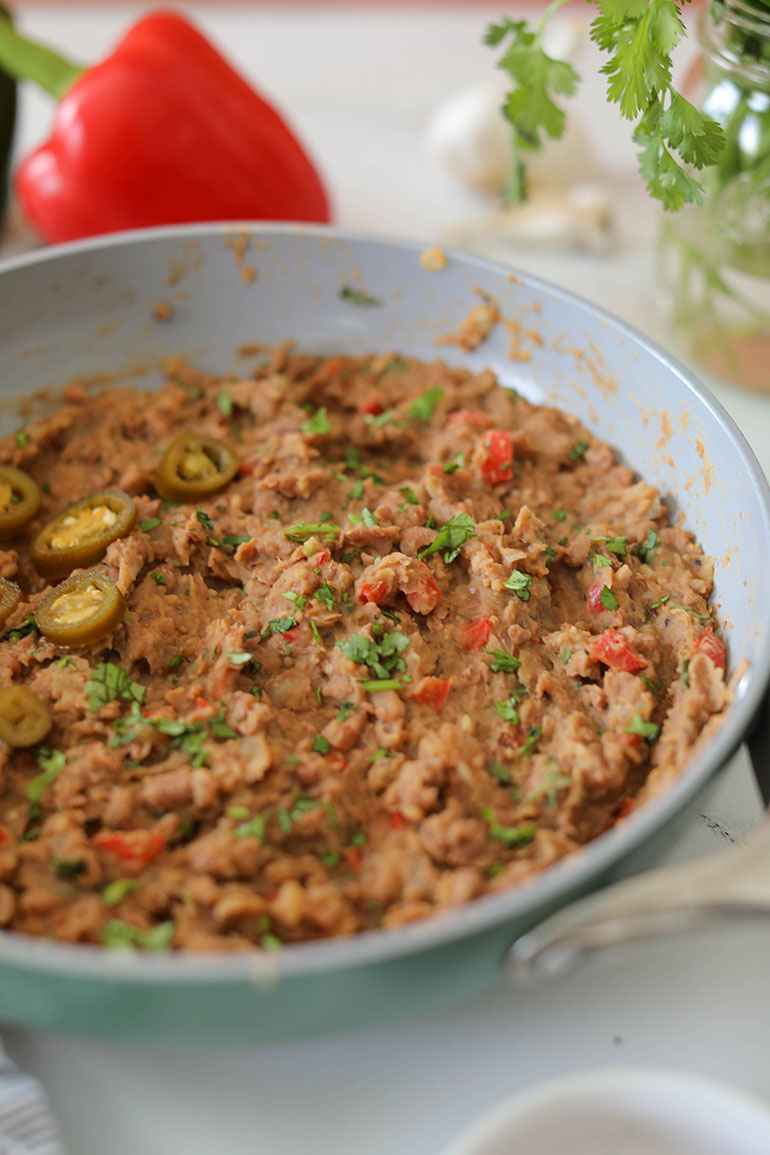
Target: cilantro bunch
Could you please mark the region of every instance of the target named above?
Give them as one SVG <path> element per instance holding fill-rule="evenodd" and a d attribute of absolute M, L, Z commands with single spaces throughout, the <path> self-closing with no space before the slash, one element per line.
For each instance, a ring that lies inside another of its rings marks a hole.
<path fill-rule="evenodd" d="M 720 124 L 703 114 L 674 88 L 672 81 L 672 52 L 687 33 L 681 16 L 686 0 L 592 0 L 599 12 L 590 26 L 590 37 L 609 58 L 601 70 L 607 77 L 607 99 L 619 106 L 622 117 L 634 123 L 633 139 L 639 146 L 639 166 L 649 193 L 671 211 L 702 201 L 703 189 L 694 172 L 716 163 L 726 144 Z M 511 173 L 503 194 L 509 203 L 525 199 L 526 185 L 522 152 L 541 149 L 544 137 L 560 139 L 565 129 L 565 113 L 556 98 L 573 96 L 581 79 L 571 64 L 547 56 L 542 44 L 547 23 L 568 0 L 553 0 L 535 26 L 508 17 L 488 27 L 484 41 L 491 47 L 505 47 L 497 65 L 508 74 L 512 86 L 501 111 L 513 129 L 513 156 Z"/>

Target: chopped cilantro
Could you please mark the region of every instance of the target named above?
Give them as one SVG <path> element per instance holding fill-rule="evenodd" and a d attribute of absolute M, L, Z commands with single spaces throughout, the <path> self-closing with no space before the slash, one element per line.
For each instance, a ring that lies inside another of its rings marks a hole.
<path fill-rule="evenodd" d="M 254 837 L 261 842 L 265 842 L 266 824 L 266 818 L 264 814 L 260 814 L 252 818 L 239 824 L 232 832 L 234 838 Z"/>
<path fill-rule="evenodd" d="M 368 508 L 364 507 L 361 512 L 360 516 L 361 520 L 366 527 L 371 528 L 379 525 L 379 520 Z"/>
<path fill-rule="evenodd" d="M 508 827 L 498 824 L 493 808 L 481 808 L 480 815 L 489 823 L 489 834 L 492 839 L 500 842 L 509 847 L 525 845 L 532 841 L 537 830 L 537 825 L 533 822 L 514 827 Z"/>
<path fill-rule="evenodd" d="M 429 422 L 439 402 L 444 395 L 444 390 L 440 388 L 435 387 L 429 389 L 414 399 L 409 406 L 407 411 L 410 417 L 421 422 Z"/>
<path fill-rule="evenodd" d="M 101 899 L 106 905 L 111 907 L 117 905 L 136 890 L 137 884 L 135 880 L 131 879 L 116 879 L 106 885 L 101 892 Z"/>
<path fill-rule="evenodd" d="M 494 672 L 500 672 L 508 674 L 513 674 L 517 672 L 521 664 L 520 660 L 516 657 L 500 649 L 492 651 L 485 649 L 484 652 L 492 655 L 494 659 L 489 668 Z"/>
<path fill-rule="evenodd" d="M 139 521 L 139 526 L 142 531 L 149 532 L 161 525 L 163 521 L 159 518 L 149 518 L 147 519 L 143 519 Z"/>
<path fill-rule="evenodd" d="M 62 879 L 69 880 L 75 878 L 85 870 L 86 866 L 84 858 L 66 859 L 51 858 L 51 866 L 55 874 Z"/>
<path fill-rule="evenodd" d="M 190 662 L 192 659 L 181 653 L 174 656 L 169 662 L 168 668 L 172 670 L 178 668 L 184 662 Z"/>
<path fill-rule="evenodd" d="M 293 591 L 286 591 L 282 596 L 293 604 L 299 612 L 305 608 L 308 599 L 306 595 L 300 594 Z"/>
<path fill-rule="evenodd" d="M 639 713 L 635 713 L 632 720 L 631 724 L 625 728 L 625 732 L 638 735 L 644 738 L 650 744 L 654 743 L 658 738 L 660 731 L 660 727 L 653 722 L 645 721 Z"/>
<path fill-rule="evenodd" d="M 355 708 L 355 704 L 349 701 L 340 701 L 340 709 L 336 717 L 337 722 L 344 722 L 347 718 Z"/>
<path fill-rule="evenodd" d="M 274 635 L 278 634 L 283 635 L 287 633 L 296 627 L 298 623 L 294 617 L 289 616 L 281 618 L 271 619 L 268 623 L 267 629 L 268 635 Z"/>
<path fill-rule="evenodd" d="M 333 612 L 336 608 L 334 597 L 334 589 L 329 585 L 328 581 L 324 580 L 322 586 L 314 591 L 314 599 L 325 605 L 330 612 Z"/>
<path fill-rule="evenodd" d="M 415 505 L 419 504 L 416 496 L 409 486 L 399 488 L 399 492 L 405 497 L 406 504 L 411 505 Z"/>
<path fill-rule="evenodd" d="M 394 672 L 400 672 L 406 669 L 405 663 L 401 655 L 409 644 L 409 638 L 398 630 L 392 630 L 377 641 L 373 641 L 360 634 L 353 634 L 348 640 L 336 643 L 345 656 L 357 664 L 368 666 L 377 679 L 388 680 Z"/>
<path fill-rule="evenodd" d="M 704 625 L 708 623 L 710 619 L 709 614 L 701 614 L 692 607 L 676 602 L 670 602 L 670 608 L 677 608 L 686 612 L 696 619 L 700 624 Z"/>
<path fill-rule="evenodd" d="M 528 737 L 516 752 L 517 756 L 523 756 L 532 752 L 535 748 L 542 734 L 542 727 L 531 727 Z"/>
<path fill-rule="evenodd" d="M 234 667 L 240 667 L 245 665 L 252 661 L 254 655 L 249 652 L 227 652 L 227 656 L 229 664 Z"/>
<path fill-rule="evenodd" d="M 217 396 L 217 407 L 224 416 L 229 418 L 232 414 L 233 408 L 233 400 L 231 395 L 225 390 L 220 390 Z"/>
<path fill-rule="evenodd" d="M 325 535 L 327 542 L 331 542 L 340 531 L 339 526 L 332 522 L 307 523 L 299 522 L 288 529 L 284 530 L 284 536 L 293 541 L 303 542 L 316 535 Z"/>
<path fill-rule="evenodd" d="M 670 594 L 666 594 L 657 599 L 646 608 L 650 611 L 652 611 L 666 604 L 669 600 L 671 596 Z"/>
<path fill-rule="evenodd" d="M 530 599 L 530 588 L 533 583 L 532 576 L 516 569 L 511 574 L 504 584 L 504 588 L 513 591 L 519 599 L 526 602 Z"/>
<path fill-rule="evenodd" d="M 641 558 L 645 564 L 650 564 L 654 558 L 660 543 L 658 533 L 651 527 L 644 542 L 634 547 L 632 552 Z"/>
<path fill-rule="evenodd" d="M 463 452 L 459 452 L 454 455 L 454 458 L 446 462 L 443 468 L 443 472 L 446 474 L 452 474 L 457 471 L 465 465 L 465 458 Z"/>
<path fill-rule="evenodd" d="M 53 782 L 65 767 L 66 761 L 65 752 L 47 747 L 41 747 L 36 754 L 36 762 L 43 772 L 30 780 L 26 788 L 26 797 L 35 808 L 39 804 L 43 791 L 47 785 Z"/>
<path fill-rule="evenodd" d="M 507 699 L 502 701 L 498 701 L 494 703 L 495 709 L 500 718 L 516 726 L 519 721 L 518 708 L 517 710 L 518 702 L 513 695 Z"/>
<path fill-rule="evenodd" d="M 366 835 L 364 831 L 357 831 L 352 834 L 349 840 L 349 845 L 359 847 L 365 845 L 367 840 Z"/>
<path fill-rule="evenodd" d="M 23 426 L 15 431 L 14 438 L 16 446 L 21 449 L 25 448 L 29 441 L 29 435 Z"/>
<path fill-rule="evenodd" d="M 443 551 L 443 559 L 448 565 L 458 557 L 463 544 L 475 535 L 475 523 L 473 517 L 467 513 L 461 513 L 453 516 L 440 528 L 434 540 L 418 553 L 421 558 Z"/>
<path fill-rule="evenodd" d="M 292 818 L 288 811 L 284 808 L 279 808 L 277 812 L 277 817 L 279 825 L 284 834 L 289 834 L 292 828 Z"/>
<path fill-rule="evenodd" d="M 599 600 L 604 607 L 608 610 L 613 611 L 617 609 L 619 604 L 617 596 L 606 584 L 602 589 Z"/>
<path fill-rule="evenodd" d="M 340 298 L 356 306 L 377 306 L 382 304 L 382 299 L 369 294 L 362 290 L 345 284 L 340 291 Z"/>
<path fill-rule="evenodd" d="M 250 535 L 229 534 L 222 537 L 222 543 L 229 551 L 232 546 L 231 552 L 234 552 L 236 547 L 252 540 Z"/>
<path fill-rule="evenodd" d="M 567 518 L 568 514 L 567 510 L 561 509 L 557 510 L 551 510 L 551 516 L 558 522 L 562 522 Z"/>
<path fill-rule="evenodd" d="M 57 660 L 57 666 L 61 668 L 74 668 L 74 663 L 69 656 L 65 656 Z"/>
<path fill-rule="evenodd" d="M 331 432 L 331 426 L 328 419 L 326 407 L 321 407 L 316 410 L 314 415 L 301 423 L 300 428 L 302 432 L 310 434 L 325 434 Z"/>
<path fill-rule="evenodd" d="M 610 558 L 602 554 L 590 554 L 589 559 L 590 563 L 595 566 L 600 568 L 602 567 L 606 568 L 607 567 L 612 568 L 612 562 Z"/>
<path fill-rule="evenodd" d="M 507 766 L 503 763 L 497 760 L 493 760 L 487 768 L 488 773 L 496 780 L 503 785 L 508 786 L 512 784 L 513 780 Z"/>
<path fill-rule="evenodd" d="M 165 586 L 167 582 L 166 578 L 160 573 L 156 571 L 151 571 L 150 576 L 156 585 L 161 586 Z"/>
<path fill-rule="evenodd" d="M 572 449 L 569 454 L 570 460 L 580 460 L 585 454 L 589 447 L 589 442 L 582 438 Z"/>
<path fill-rule="evenodd" d="M 312 750 L 323 755 L 327 755 L 331 749 L 331 743 L 321 734 L 317 734 L 314 739 L 312 746 Z"/>
<path fill-rule="evenodd" d="M 100 928 L 100 941 L 109 949 L 124 949 L 137 948 L 148 951 L 157 952 L 168 950 L 171 945 L 175 930 L 175 923 L 170 920 L 160 923 L 149 929 L 142 929 L 118 919 L 110 919 Z"/>
<path fill-rule="evenodd" d="M 626 556 L 628 536 L 617 536 L 606 540 L 605 548 L 610 552 L 622 557 Z"/>
<path fill-rule="evenodd" d="M 140 704 L 144 701 L 146 686 L 132 680 L 126 671 L 120 666 L 110 661 L 97 666 L 92 672 L 91 677 L 84 687 L 90 710 L 95 711 L 110 701 L 119 699 Z"/>

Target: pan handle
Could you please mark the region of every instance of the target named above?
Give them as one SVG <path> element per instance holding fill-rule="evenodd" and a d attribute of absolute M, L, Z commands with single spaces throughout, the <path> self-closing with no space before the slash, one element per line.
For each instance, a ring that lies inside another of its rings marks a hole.
<path fill-rule="evenodd" d="M 745 920 L 765 919 L 770 926 L 770 819 L 765 818 L 743 842 L 705 857 L 633 877 L 568 906 L 516 941 L 506 954 L 505 973 L 515 984 L 527 986 L 561 974 L 603 948 L 658 935 L 699 931 Z"/>

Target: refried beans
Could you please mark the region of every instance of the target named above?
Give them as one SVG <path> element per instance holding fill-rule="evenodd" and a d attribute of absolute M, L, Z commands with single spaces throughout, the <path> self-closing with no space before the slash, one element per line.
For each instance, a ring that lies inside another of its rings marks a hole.
<path fill-rule="evenodd" d="M 17 582 L 24 595 L 0 634 L 0 686 L 26 686 L 48 707 L 54 724 L 42 745 L 19 750 L 0 741 L 0 924 L 12 931 L 67 942 L 195 951 L 259 949 L 411 922 L 526 882 L 624 817 L 645 791 L 664 786 L 681 771 L 703 731 L 726 708 L 725 654 L 709 604 L 713 566 L 686 529 L 670 523 L 660 496 L 569 415 L 530 403 L 482 373 L 393 356 L 319 357 L 283 348 L 264 352 L 248 378 L 213 377 L 175 360 L 160 391 L 70 384 L 57 411 L 0 442 L 0 460 L 28 472 L 42 489 L 42 506 L 29 530 L 1 544 L 0 575 Z M 116 583 L 128 608 L 120 625 L 103 640 L 68 650 L 47 640 L 35 618 L 36 606 L 57 582 L 39 577 L 30 560 L 30 540 L 46 521 L 72 503 L 106 488 L 132 497 L 138 520 L 93 567 Z M 232 480 L 202 501 L 163 501 L 154 485 L 161 454 L 185 431 L 229 442 L 240 464 Z"/>

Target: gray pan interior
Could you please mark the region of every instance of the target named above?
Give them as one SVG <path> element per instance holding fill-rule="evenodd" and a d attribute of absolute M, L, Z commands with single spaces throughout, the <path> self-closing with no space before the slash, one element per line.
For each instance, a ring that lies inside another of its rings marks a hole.
<path fill-rule="evenodd" d="M 745 440 L 714 398 L 665 352 L 610 316 L 565 292 L 481 259 L 450 252 L 446 269 L 430 273 L 420 261 L 423 245 L 326 229 L 276 226 L 209 226 L 138 233 L 50 250 L 0 267 L 0 432 L 16 426 L 15 401 L 41 388 L 56 388 L 75 377 L 158 382 L 160 359 L 182 352 L 206 371 L 246 373 L 256 360 L 243 347 L 289 341 L 310 352 L 402 352 L 477 368 L 486 366 L 533 401 L 557 405 L 579 417 L 629 465 L 662 491 L 671 516 L 692 530 L 716 563 L 715 601 L 730 647 L 732 669 L 746 663 L 728 721 L 671 790 L 585 849 L 517 891 L 478 901 L 452 915 L 394 931 L 290 948 L 272 957 L 177 957 L 123 956 L 0 935 L 0 1016 L 70 1030 L 170 1038 L 270 1038 L 368 1021 L 468 993 L 493 980 L 505 945 L 567 899 L 601 882 L 683 810 L 739 743 L 762 699 L 770 668 L 770 621 L 764 584 L 770 555 L 770 504 L 767 485 Z M 505 319 L 474 352 L 441 343 L 485 293 L 495 298 Z M 155 301 L 169 302 L 172 316 L 161 323 L 152 314 Z M 199 1008 L 194 1026 L 189 1023 L 192 998 Z M 371 303 L 354 303 L 356 291 Z"/>

